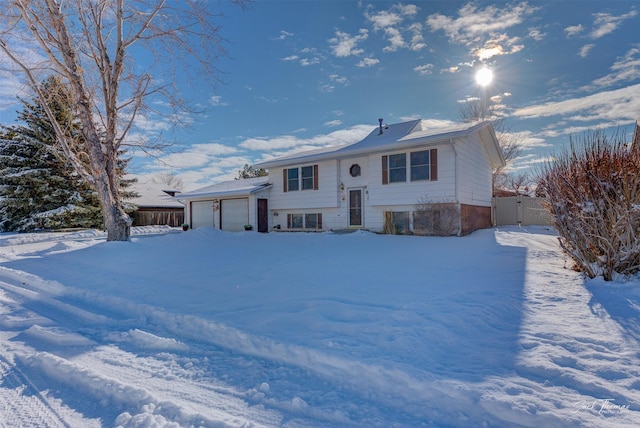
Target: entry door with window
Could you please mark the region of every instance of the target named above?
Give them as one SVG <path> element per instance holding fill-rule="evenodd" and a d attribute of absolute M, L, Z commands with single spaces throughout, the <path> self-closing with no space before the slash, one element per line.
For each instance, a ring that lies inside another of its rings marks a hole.
<path fill-rule="evenodd" d="M 362 201 L 363 191 L 362 189 L 349 189 L 349 227 L 363 227 L 363 205 Z"/>

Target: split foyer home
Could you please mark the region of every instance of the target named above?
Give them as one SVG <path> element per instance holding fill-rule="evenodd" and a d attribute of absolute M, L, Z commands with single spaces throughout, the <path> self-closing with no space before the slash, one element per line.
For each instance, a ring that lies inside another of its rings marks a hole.
<path fill-rule="evenodd" d="M 357 143 L 290 155 L 259 163 L 254 167 L 268 169 L 268 176 L 222 183 L 178 195 L 185 205 L 185 220 L 193 227 L 208 226 L 232 231 L 243 230 L 246 223 L 258 231 L 315 231 L 359 229 L 390 233 L 412 233 L 430 235 L 463 235 L 477 229 L 491 227 L 492 170 L 505 163 L 491 123 L 462 124 L 445 128 L 429 129 L 421 119 L 400 123 L 375 127 L 367 137 Z"/>

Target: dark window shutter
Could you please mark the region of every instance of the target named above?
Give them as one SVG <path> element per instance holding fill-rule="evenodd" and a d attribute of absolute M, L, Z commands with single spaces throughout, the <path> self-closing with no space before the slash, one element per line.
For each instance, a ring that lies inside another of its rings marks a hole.
<path fill-rule="evenodd" d="M 431 149 L 430 152 L 430 180 L 433 181 L 437 181 L 438 177 L 438 170 L 437 153 L 437 149 Z"/>
<path fill-rule="evenodd" d="M 313 188 L 314 190 L 318 190 L 319 188 L 318 165 L 314 165 L 313 168 L 313 181 L 314 179 Z"/>
<path fill-rule="evenodd" d="M 388 184 L 388 156 L 384 155 L 383 157 L 382 155 L 382 184 L 384 185 Z"/>
<path fill-rule="evenodd" d="M 317 216 L 317 229 L 322 229 L 322 213 L 318 213 Z"/>
<path fill-rule="evenodd" d="M 283 169 L 283 192 L 287 192 L 288 190 L 288 171 L 287 169 Z"/>
<path fill-rule="evenodd" d="M 287 214 L 287 229 L 291 229 L 292 219 L 292 214 Z"/>

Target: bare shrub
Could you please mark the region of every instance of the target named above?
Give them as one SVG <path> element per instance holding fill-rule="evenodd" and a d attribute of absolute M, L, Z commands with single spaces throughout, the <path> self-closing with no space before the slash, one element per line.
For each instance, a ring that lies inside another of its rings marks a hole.
<path fill-rule="evenodd" d="M 419 235 L 442 236 L 448 236 L 457 235 L 460 231 L 460 213 L 458 205 L 454 203 L 440 202 L 434 202 L 424 197 L 415 204 L 413 216 L 414 224 L 414 234 Z"/>
<path fill-rule="evenodd" d="M 606 281 L 613 280 L 614 274 L 631 275 L 640 272 L 640 179 L 640 152 L 627 150 L 624 135 L 616 134 L 609 138 L 601 131 L 586 133 L 578 143 L 572 139 L 569 148 L 564 150 L 560 156 L 541 167 L 539 185 L 548 197 L 548 208 L 554 219 L 554 224 L 560 235 L 560 244 L 565 252 L 574 260 L 578 268 L 592 279 L 601 274 Z"/>

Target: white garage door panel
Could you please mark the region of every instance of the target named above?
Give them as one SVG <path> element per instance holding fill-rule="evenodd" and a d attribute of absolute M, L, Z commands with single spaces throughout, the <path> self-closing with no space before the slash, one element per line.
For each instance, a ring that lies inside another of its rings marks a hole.
<path fill-rule="evenodd" d="M 213 201 L 195 201 L 191 203 L 191 228 L 195 229 L 199 227 L 214 227 L 214 220 Z"/>
<path fill-rule="evenodd" d="M 244 230 L 244 225 L 248 223 L 248 199 L 244 198 L 245 199 L 237 199 L 221 200 L 221 229 L 228 231 L 240 231 Z"/>

